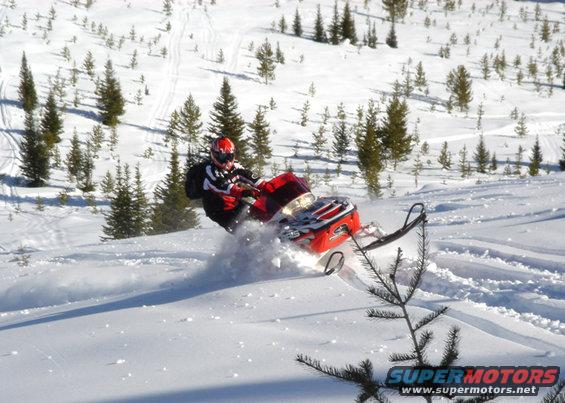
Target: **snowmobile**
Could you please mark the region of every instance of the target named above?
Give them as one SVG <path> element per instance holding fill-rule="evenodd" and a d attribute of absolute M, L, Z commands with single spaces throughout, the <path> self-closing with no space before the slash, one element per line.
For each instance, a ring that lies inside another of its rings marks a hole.
<path fill-rule="evenodd" d="M 343 267 L 345 260 L 344 254 L 339 250 L 339 246 L 353 238 L 357 247 L 366 252 L 386 245 L 402 237 L 427 218 L 423 203 L 415 203 L 409 210 L 403 226 L 394 232 L 386 235 L 378 229 L 370 231 L 370 225 L 362 226 L 356 206 L 346 197 L 330 196 L 316 197 L 311 191 L 306 181 L 290 172 L 286 172 L 268 181 L 259 192 L 259 197 L 248 199 L 249 214 L 252 218 L 268 225 L 276 225 L 279 239 L 289 241 L 310 252 L 319 256 L 326 275 L 337 272 Z M 362 246 L 354 238 L 362 233 L 376 239 Z"/>

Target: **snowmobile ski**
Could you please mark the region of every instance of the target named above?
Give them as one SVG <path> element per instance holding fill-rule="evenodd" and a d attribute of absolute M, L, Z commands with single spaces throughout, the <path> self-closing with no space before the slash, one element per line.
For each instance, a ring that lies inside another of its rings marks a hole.
<path fill-rule="evenodd" d="M 399 229 L 391 234 L 385 235 L 370 243 L 361 247 L 362 251 L 370 251 L 391 243 L 404 236 L 419 224 L 427 219 L 425 207 L 423 203 L 416 203 L 411 206 L 408 212 L 403 226 Z M 410 221 L 410 216 L 417 213 L 413 210 L 418 207 L 420 210 L 417 217 Z M 352 238 L 354 234 L 350 234 Z"/>
<path fill-rule="evenodd" d="M 324 275 L 330 275 L 338 272 L 343 268 L 345 261 L 345 257 L 343 252 L 339 251 L 334 251 L 330 256 L 324 267 Z"/>

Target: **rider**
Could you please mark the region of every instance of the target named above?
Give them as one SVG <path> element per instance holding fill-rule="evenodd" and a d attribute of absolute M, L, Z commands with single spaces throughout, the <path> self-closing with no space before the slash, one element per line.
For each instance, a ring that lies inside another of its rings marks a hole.
<path fill-rule="evenodd" d="M 210 151 L 210 159 L 206 164 L 203 185 L 203 205 L 206 215 L 229 232 L 233 232 L 237 226 L 239 216 L 245 206 L 241 199 L 249 196 L 257 198 L 265 181 L 235 161 L 236 146 L 228 137 L 217 137 L 211 144 Z M 243 183 L 251 186 L 246 187 Z"/>

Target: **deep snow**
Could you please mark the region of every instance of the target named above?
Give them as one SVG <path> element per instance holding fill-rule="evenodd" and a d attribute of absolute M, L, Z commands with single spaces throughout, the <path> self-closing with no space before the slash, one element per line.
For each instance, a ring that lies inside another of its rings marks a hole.
<path fill-rule="evenodd" d="M 397 198 L 384 188 L 385 199 L 368 201 L 351 153 L 340 177 L 315 185 L 316 194 L 346 194 L 357 202 L 363 222 L 378 221 L 387 232 L 399 227 L 410 204 L 423 201 L 429 209 L 430 265 L 413 310 L 422 315 L 439 304 L 450 305 L 449 315 L 434 327 L 436 337 L 431 351 L 439 357 L 447 327 L 453 323 L 462 327 L 462 364 L 493 365 L 562 365 L 565 361 L 564 236 L 565 210 L 564 173 L 557 173 L 561 130 L 565 130 L 564 91 L 556 87 L 550 98 L 544 85 L 539 95 L 528 78 L 520 88 L 514 81 L 515 69 L 509 67 L 507 80 L 481 80 L 478 62 L 483 53 L 505 52 L 509 63 L 519 53 L 523 63 L 540 51 L 543 60 L 563 36 L 563 23 L 548 45 L 537 40 L 535 49 L 529 49 L 534 2 L 507 2 L 509 21 L 498 22 L 497 7 L 485 11 L 488 2 L 476 1 L 477 13 L 470 14 L 471 2 L 464 1 L 462 10 L 445 16 L 434 1 L 429 4 L 429 16 L 437 22 L 426 30 L 423 23 L 426 13 L 415 8 L 405 24 L 397 25 L 400 49 L 392 50 L 382 43 L 388 29 L 379 1 L 372 0 L 367 11 L 358 0 L 352 2 L 360 38 L 367 18 L 377 21 L 379 44 L 376 50 L 343 45 L 335 47 L 270 31 L 270 24 L 284 14 L 289 23 L 298 5 L 307 32 L 311 31 L 317 0 L 281 0 L 279 9 L 271 1 L 219 0 L 215 6 L 176 0 L 169 33 L 160 2 L 98 0 L 90 10 L 55 0 L 57 15 L 47 39 L 42 39 L 49 3 L 19 0 L 13 10 L 5 0 L 0 5 L 0 18 L 6 29 L 0 40 L 0 345 L 0 384 L 3 402 L 121 401 L 128 402 L 195 401 L 201 402 L 352 401 L 353 388 L 313 374 L 292 361 L 297 353 L 305 353 L 337 365 L 371 358 L 380 377 L 389 369 L 388 354 L 407 348 L 406 330 L 399 324 L 367 321 L 363 312 L 375 304 L 364 291 L 371 280 L 352 256 L 339 276 L 324 277 L 314 266 L 314 258 L 284 245 L 263 229 L 260 242 L 231 237 L 202 216 L 201 228 L 180 233 L 100 243 L 103 214 L 109 202 L 98 192 L 96 211 L 60 170 L 54 170 L 48 188 L 28 189 L 19 179 L 18 146 L 24 119 L 16 97 L 21 50 L 25 50 L 42 100 L 59 68 L 67 79 L 71 65 L 60 54 L 66 44 L 79 68 L 88 49 L 93 52 L 99 74 L 107 56 L 112 58 L 126 96 L 132 102 L 143 75 L 151 94 L 140 106 L 130 103 L 119 127 L 120 141 L 117 151 L 122 162 L 140 163 L 148 193 L 165 176 L 170 149 L 162 142 L 168 117 L 192 92 L 206 119 L 224 76 L 229 77 L 244 118 L 250 121 L 257 106 L 274 97 L 278 108 L 266 114 L 273 130 L 274 161 L 282 168 L 285 157 L 302 174 L 307 160 L 314 174 L 337 168 L 332 155 L 314 160 L 310 134 L 318 128 L 325 105 L 334 116 L 337 104 L 342 101 L 353 123 L 356 106 L 388 96 L 404 65 L 412 69 L 422 60 L 430 86 L 430 97 L 417 93 L 409 99 L 411 130 L 417 121 L 421 140 L 430 143 L 430 155 L 422 157 L 425 167 L 416 186 L 410 172 L 416 152 L 395 171 L 388 167 L 381 179 L 391 174 Z M 483 131 L 488 148 L 498 155 L 498 173 L 461 179 L 456 171 L 441 171 L 436 161 L 442 141 L 448 141 L 456 166 L 458 150 L 466 143 L 471 155 L 481 131 L 476 129 L 476 110 L 480 101 L 484 102 Z M 74 90 L 67 86 L 64 140 L 59 149 L 64 157 L 75 126 L 83 142 L 96 122 L 93 83 L 82 73 L 77 85 L 82 101 L 76 109 L 71 104 Z M 460 63 L 472 71 L 474 97 L 469 115 L 445 113 L 445 75 Z M 519 143 L 527 149 L 524 162 L 537 134 L 549 173 L 533 179 L 503 178 L 501 174 L 506 157 L 513 161 Z M 268 87 L 257 80 L 251 41 L 256 45 L 266 38 L 279 43 L 288 61 L 277 69 L 275 82 Z M 125 40 L 122 50 L 109 50 L 99 36 L 79 26 L 83 18 L 106 25 L 117 41 L 135 25 L 137 40 Z M 416 233 L 373 254 L 378 263 L 387 264 L 398 245 L 404 248 L 407 259 L 405 277 L 416 254 Z M 518 140 L 509 113 L 516 106 L 526 114 L 529 135 Z M 116 165 L 114 155 L 104 149 L 95 164 L 97 180 Z M 459 38 L 450 59 L 439 59 L 436 51 L 449 40 L 448 22 Z M 563 21 L 563 2 L 544 2 L 541 7 L 551 20 Z M 296 123 L 305 100 L 311 103 L 310 121 L 305 129 Z M 67 206 L 58 206 L 57 195 L 68 186 L 71 197 Z M 320 1 L 326 21 L 330 19 L 333 1 Z M 139 53 L 139 68 L 126 67 L 135 48 Z M 528 7 L 531 19 L 522 23 L 517 14 L 520 7 Z M 476 42 L 467 53 L 462 39 L 467 32 Z M 34 209 L 38 194 L 46 201 L 44 212 Z M 28 31 L 20 29 L 22 13 L 28 16 Z M 214 60 L 222 48 L 226 59 L 222 65 Z M 149 54 L 147 42 L 161 35 L 156 44 Z M 151 160 L 142 157 L 149 146 L 155 151 Z M 308 96 L 309 83 L 315 82 L 316 95 Z M 169 49 L 166 59 L 158 55 L 162 45 Z M 502 38 L 500 49 L 493 47 L 499 34 Z M 17 264 L 28 255 L 28 265 Z"/>

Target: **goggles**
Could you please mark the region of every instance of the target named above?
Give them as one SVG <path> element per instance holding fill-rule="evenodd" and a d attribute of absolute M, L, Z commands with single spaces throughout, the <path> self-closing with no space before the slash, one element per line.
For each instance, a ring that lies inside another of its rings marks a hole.
<path fill-rule="evenodd" d="M 233 153 L 227 153 L 219 152 L 215 152 L 214 155 L 217 160 L 221 163 L 225 163 L 231 161 L 233 161 L 235 157 L 235 154 Z"/>

